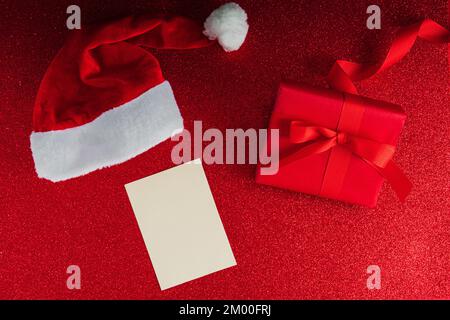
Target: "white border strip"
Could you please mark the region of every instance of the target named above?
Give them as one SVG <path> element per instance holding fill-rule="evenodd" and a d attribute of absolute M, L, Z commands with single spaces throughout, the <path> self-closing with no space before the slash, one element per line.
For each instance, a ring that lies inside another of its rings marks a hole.
<path fill-rule="evenodd" d="M 96 170 L 124 162 L 146 151 L 175 134 L 183 130 L 183 121 L 169 83 L 166 81 L 161 84 L 152 88 L 135 99 L 118 107 L 105 112 L 94 120 L 84 125 L 69 129 L 45 132 L 33 132 L 30 137 L 31 148 L 38 176 L 55 182 L 61 181 L 84 175 Z"/>

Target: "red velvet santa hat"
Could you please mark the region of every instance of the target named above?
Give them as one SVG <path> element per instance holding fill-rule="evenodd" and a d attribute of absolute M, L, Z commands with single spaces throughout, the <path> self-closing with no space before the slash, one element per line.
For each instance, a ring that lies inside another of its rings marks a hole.
<path fill-rule="evenodd" d="M 32 152 L 38 176 L 56 182 L 83 175 L 96 170 L 124 162 L 149 149 L 173 135 L 183 130 L 183 122 L 170 85 L 164 78 L 157 60 L 146 48 L 184 49 L 204 47 L 217 40 L 226 51 L 238 50 L 244 41 L 248 30 L 247 15 L 237 3 L 228 3 L 215 10 L 205 21 L 203 31 L 195 22 L 183 17 L 168 19 L 157 19 L 144 16 L 126 18 L 97 28 L 75 32 L 53 60 L 42 81 L 35 104 L 33 119 L 33 131 L 30 137 Z"/>

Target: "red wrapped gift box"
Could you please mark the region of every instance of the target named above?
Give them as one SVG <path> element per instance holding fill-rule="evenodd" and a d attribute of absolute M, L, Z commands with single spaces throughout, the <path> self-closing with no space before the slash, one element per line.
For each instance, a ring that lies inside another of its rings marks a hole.
<path fill-rule="evenodd" d="M 352 203 L 375 207 L 383 179 L 387 179 L 402 201 L 412 188 L 410 182 L 392 160 L 400 133 L 405 121 L 405 115 L 400 106 L 359 96 L 353 82 L 369 78 L 383 71 L 403 58 L 410 50 L 417 38 L 439 43 L 449 43 L 450 33 L 446 29 L 430 19 L 426 19 L 400 29 L 385 58 L 372 66 L 341 60 L 336 61 L 327 77 L 328 83 L 339 91 L 287 84 L 281 84 L 269 128 L 280 130 L 279 152 L 280 150 L 279 171 L 273 175 L 263 175 L 260 163 L 257 169 L 257 182 L 292 190 L 327 197 Z M 267 146 L 270 155 L 276 150 L 268 139 Z"/>
<path fill-rule="evenodd" d="M 278 187 L 363 205 L 375 207 L 384 176 L 388 178 L 393 185 L 405 178 L 391 160 L 405 120 L 405 115 L 400 106 L 347 93 L 302 85 L 296 85 L 283 83 L 280 87 L 268 129 L 280 129 L 279 148 L 280 152 L 279 171 L 273 175 L 262 175 L 258 164 L 257 175 L 257 182 Z M 271 153 L 269 140 L 266 145 Z"/>

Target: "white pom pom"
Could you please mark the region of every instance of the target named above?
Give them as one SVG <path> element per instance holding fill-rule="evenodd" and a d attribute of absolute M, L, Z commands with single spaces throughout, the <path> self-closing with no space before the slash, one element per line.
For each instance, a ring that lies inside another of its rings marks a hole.
<path fill-rule="evenodd" d="M 212 12 L 206 20 L 204 24 L 204 34 L 211 40 L 217 39 L 218 41 L 225 51 L 229 52 L 237 50 L 241 47 L 246 37 L 249 27 L 247 20 L 247 14 L 239 5 L 233 2 L 229 2 L 221 6 Z"/>

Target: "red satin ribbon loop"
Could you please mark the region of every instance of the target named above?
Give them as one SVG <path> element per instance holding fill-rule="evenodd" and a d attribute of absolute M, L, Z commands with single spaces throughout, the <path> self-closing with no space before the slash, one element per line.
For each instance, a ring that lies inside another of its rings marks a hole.
<path fill-rule="evenodd" d="M 318 138 L 323 137 L 331 138 L 336 136 L 336 132 L 333 130 L 327 128 L 314 126 L 309 126 L 305 125 L 300 121 L 291 121 L 289 131 L 289 136 L 291 143 L 301 143 L 314 140 Z"/>

